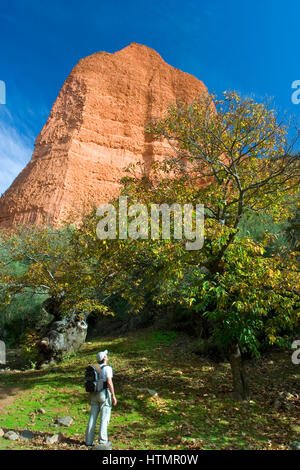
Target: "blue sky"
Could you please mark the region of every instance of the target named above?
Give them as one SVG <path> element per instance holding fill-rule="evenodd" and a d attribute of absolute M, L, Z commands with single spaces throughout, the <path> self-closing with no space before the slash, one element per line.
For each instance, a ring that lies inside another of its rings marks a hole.
<path fill-rule="evenodd" d="M 133 42 L 144 44 L 155 49 L 166 62 L 201 79 L 211 91 L 220 94 L 223 90 L 234 89 L 247 96 L 253 94 L 259 101 L 271 96 L 276 107 L 300 117 L 300 105 L 291 104 L 292 82 L 300 79 L 300 53 L 299 38 L 300 0 L 180 0 L 154 0 L 147 2 L 132 0 L 121 1 L 85 0 L 54 0 L 47 2 L 32 0 L 11 0 L 0 5 L 0 79 L 6 83 L 6 105 L 0 104 L 0 194 L 4 192 L 31 157 L 35 139 L 45 122 L 61 87 L 74 65 L 83 57 L 99 51 L 115 52 Z"/>

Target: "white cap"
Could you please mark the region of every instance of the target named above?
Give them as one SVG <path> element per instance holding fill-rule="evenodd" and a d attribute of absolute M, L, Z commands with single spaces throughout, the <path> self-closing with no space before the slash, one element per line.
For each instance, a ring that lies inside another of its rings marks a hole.
<path fill-rule="evenodd" d="M 100 363 L 108 353 L 108 350 L 106 350 L 99 352 L 97 355 L 97 362 Z"/>

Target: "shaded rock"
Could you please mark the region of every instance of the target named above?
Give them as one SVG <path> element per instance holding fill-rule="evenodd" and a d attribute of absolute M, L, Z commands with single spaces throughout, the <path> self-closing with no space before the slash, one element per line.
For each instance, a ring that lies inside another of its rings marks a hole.
<path fill-rule="evenodd" d="M 4 434 L 4 436 L 5 438 L 11 440 L 17 440 L 19 439 L 19 435 L 15 432 L 13 431 L 9 431 Z"/>
<path fill-rule="evenodd" d="M 97 444 L 92 447 L 91 450 L 111 450 L 112 448 L 112 444 L 109 440 L 108 443 L 104 444 Z"/>
<path fill-rule="evenodd" d="M 23 351 L 19 348 L 7 348 L 6 353 L 6 368 L 12 372 L 14 372 L 17 370 L 27 368 L 30 366 L 30 360 L 25 356 Z"/>
<path fill-rule="evenodd" d="M 151 395 L 152 396 L 157 396 L 158 394 L 159 393 L 155 390 L 147 388 L 139 388 L 138 390 L 142 392 L 145 391 Z"/>
<path fill-rule="evenodd" d="M 291 449 L 294 450 L 300 450 L 300 441 L 295 441 L 291 443 Z"/>
<path fill-rule="evenodd" d="M 32 440 L 35 436 L 35 434 L 29 430 L 22 430 L 24 431 L 20 431 L 19 436 L 21 440 Z"/>

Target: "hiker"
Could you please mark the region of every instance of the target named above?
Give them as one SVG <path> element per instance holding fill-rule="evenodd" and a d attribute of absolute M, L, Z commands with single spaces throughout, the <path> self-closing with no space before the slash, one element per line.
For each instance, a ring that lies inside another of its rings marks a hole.
<path fill-rule="evenodd" d="M 114 388 L 112 380 L 113 374 L 112 366 L 107 365 L 108 359 L 108 350 L 97 353 L 97 361 L 101 369 L 101 380 L 104 382 L 100 384 L 101 391 L 90 392 L 91 406 L 90 415 L 85 437 L 85 442 L 87 446 L 93 446 L 95 427 L 96 423 L 99 412 L 100 412 L 100 423 L 98 440 L 100 445 L 104 450 L 111 449 L 112 445 L 108 438 L 107 430 L 110 419 L 112 405 L 117 406 L 117 400 L 114 392 Z"/>

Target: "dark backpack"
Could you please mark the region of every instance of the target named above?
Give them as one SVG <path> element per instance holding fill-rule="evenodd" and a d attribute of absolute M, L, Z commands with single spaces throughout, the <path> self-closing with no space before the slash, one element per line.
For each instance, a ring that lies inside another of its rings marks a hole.
<path fill-rule="evenodd" d="M 85 388 L 86 392 L 95 392 L 100 391 L 107 388 L 107 382 L 103 381 L 102 374 L 102 369 L 107 366 L 105 365 L 100 366 L 99 364 L 96 365 L 90 365 L 86 367 L 85 372 Z"/>

